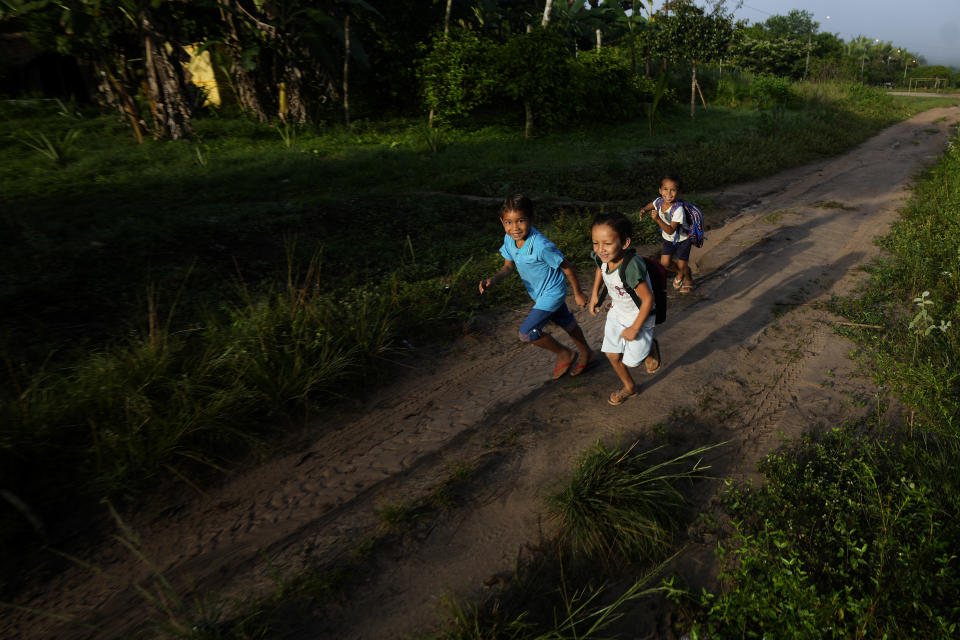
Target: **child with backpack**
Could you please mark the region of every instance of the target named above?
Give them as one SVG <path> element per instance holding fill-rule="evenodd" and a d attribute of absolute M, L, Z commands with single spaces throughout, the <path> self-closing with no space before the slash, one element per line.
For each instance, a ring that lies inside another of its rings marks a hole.
<path fill-rule="evenodd" d="M 647 373 L 655 373 L 661 366 L 659 345 L 654 336 L 654 326 L 656 322 L 654 289 L 646 260 L 637 256 L 630 250 L 632 225 L 624 215 L 619 213 L 600 213 L 594 219 L 592 227 L 593 256 L 598 263 L 589 304 L 590 313 L 596 317 L 602 300 L 601 287 L 605 286 L 612 302 L 607 315 L 602 349 L 622 383 L 622 388 L 612 392 L 608 398 L 609 405 L 620 405 L 638 393 L 638 387 L 634 382 L 629 369 L 643 364 Z"/>
<path fill-rule="evenodd" d="M 702 247 L 703 240 L 701 212 L 696 207 L 679 199 L 680 181 L 677 177 L 667 175 L 662 178 L 659 191 L 660 196 L 641 210 L 642 213 L 650 212 L 651 217 L 660 227 L 662 236 L 661 265 L 665 268 L 670 266 L 671 257 L 676 257 L 678 269 L 677 275 L 673 281 L 673 288 L 678 289 L 680 294 L 686 294 L 692 291 L 694 285 L 688 262 L 692 246 Z"/>
<path fill-rule="evenodd" d="M 567 279 L 572 287 L 577 305 L 584 307 L 587 301 L 582 291 L 575 272 L 558 248 L 533 226 L 533 206 L 531 200 L 525 196 L 518 194 L 506 198 L 501 206 L 500 217 L 505 233 L 500 252 L 505 261 L 500 271 L 493 276 L 480 281 L 479 290 L 481 294 L 515 270 L 519 273 L 527 291 L 535 303 L 519 331 L 519 339 L 550 351 L 557 356 L 552 379 L 558 379 L 569 371 L 569 376 L 577 376 L 598 360 L 588 345 L 581 329 L 565 302 Z M 569 334 L 576 347 L 574 351 L 562 345 L 543 330 L 550 321 L 558 325 Z"/>

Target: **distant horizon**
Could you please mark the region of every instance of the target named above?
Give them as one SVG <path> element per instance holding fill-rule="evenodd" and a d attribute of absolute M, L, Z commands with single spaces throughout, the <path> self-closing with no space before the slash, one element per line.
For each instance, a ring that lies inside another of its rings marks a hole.
<path fill-rule="evenodd" d="M 892 0 L 843 0 L 842 4 L 836 0 L 744 0 L 737 9 L 738 0 L 727 0 L 727 9 L 734 9 L 735 19 L 746 20 L 753 24 L 765 22 L 772 15 L 788 15 L 792 9 L 805 10 L 813 14 L 813 21 L 819 24 L 819 32 L 832 33 L 846 41 L 854 40 L 860 35 L 883 42 L 890 42 L 896 47 L 904 47 L 910 52 L 924 57 L 928 65 L 944 65 L 960 71 L 960 0 L 913 0 L 907 7 Z M 714 0 L 697 0 L 702 7 Z M 663 0 L 656 0 L 655 7 L 662 6 Z"/>

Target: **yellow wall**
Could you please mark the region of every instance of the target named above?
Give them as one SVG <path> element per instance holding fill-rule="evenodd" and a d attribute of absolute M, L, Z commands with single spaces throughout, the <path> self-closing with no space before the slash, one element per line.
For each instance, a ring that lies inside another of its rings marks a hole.
<path fill-rule="evenodd" d="M 216 81 L 209 51 L 204 51 L 197 56 L 196 53 L 198 47 L 194 45 L 184 47 L 190 57 L 190 61 L 183 66 L 192 74 L 192 83 L 206 91 L 206 97 L 205 106 L 211 104 L 217 106 L 221 104 L 220 95 Z"/>

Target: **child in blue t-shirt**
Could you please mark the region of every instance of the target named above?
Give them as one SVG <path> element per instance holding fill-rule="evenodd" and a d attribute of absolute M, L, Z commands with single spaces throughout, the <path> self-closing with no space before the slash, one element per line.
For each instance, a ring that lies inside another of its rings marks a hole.
<path fill-rule="evenodd" d="M 519 330 L 520 340 L 551 351 L 557 358 L 552 377 L 558 379 L 569 371 L 570 376 L 577 376 L 598 360 L 588 345 L 581 329 L 565 302 L 567 279 L 573 289 L 576 302 L 582 308 L 587 302 L 573 269 L 556 246 L 532 226 L 533 218 L 533 206 L 531 200 L 525 196 L 517 194 L 506 198 L 501 207 L 500 218 L 506 234 L 500 252 L 505 261 L 504 266 L 493 276 L 480 281 L 478 290 L 482 293 L 516 269 L 521 277 L 527 291 L 534 301 L 534 306 Z M 569 334 L 576 347 L 576 351 L 563 346 L 543 330 L 551 320 Z"/>

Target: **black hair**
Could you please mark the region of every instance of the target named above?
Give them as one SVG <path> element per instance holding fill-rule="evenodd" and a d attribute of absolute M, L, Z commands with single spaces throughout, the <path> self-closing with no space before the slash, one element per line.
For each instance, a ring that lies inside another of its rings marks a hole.
<path fill-rule="evenodd" d="M 665 180 L 670 180 L 676 184 L 678 191 L 681 187 L 681 181 L 679 177 L 675 175 L 671 174 L 666 174 L 662 176 L 660 183 L 661 187 Z"/>
<path fill-rule="evenodd" d="M 611 227 L 617 234 L 622 243 L 632 237 L 632 224 L 628 218 L 622 213 L 599 213 L 594 218 L 592 226 L 607 225 Z"/>
<path fill-rule="evenodd" d="M 528 197 L 522 194 L 513 194 L 505 198 L 501 206 L 500 213 L 501 218 L 507 213 L 511 211 L 519 212 L 525 215 L 529 218 L 533 219 L 534 215 L 532 200 Z"/>

